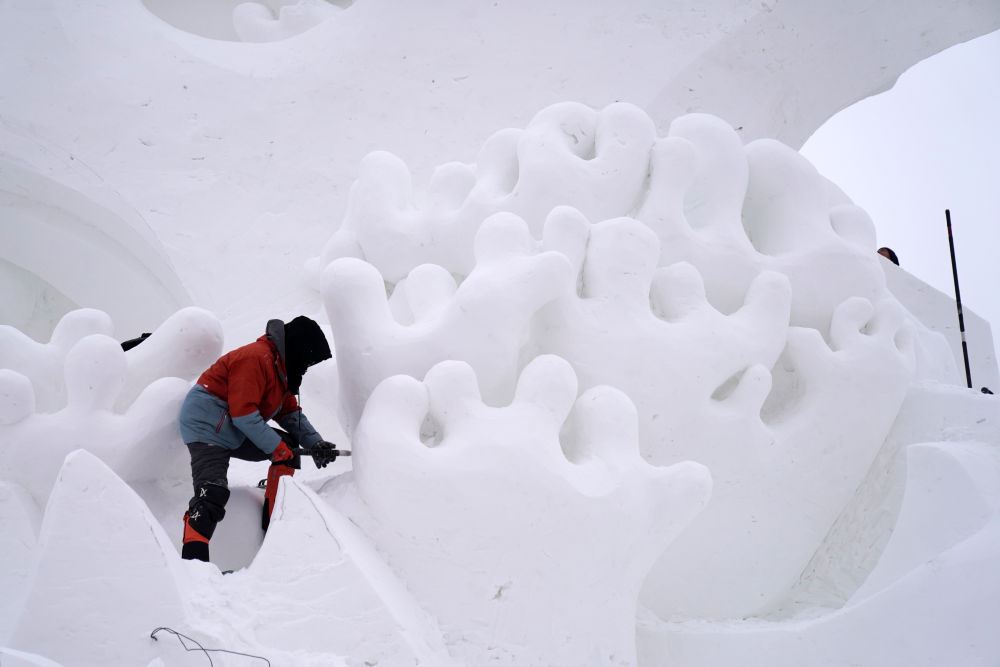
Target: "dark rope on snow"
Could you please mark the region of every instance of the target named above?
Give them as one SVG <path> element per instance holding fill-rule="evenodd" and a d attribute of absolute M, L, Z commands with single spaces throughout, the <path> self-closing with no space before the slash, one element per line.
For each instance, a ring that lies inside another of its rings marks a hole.
<path fill-rule="evenodd" d="M 206 656 L 209 662 L 210 667 L 214 667 L 214 663 L 211 658 L 210 652 L 218 652 L 241 656 L 263 661 L 270 667 L 271 663 L 267 658 L 260 656 L 234 651 L 223 649 L 208 649 L 204 647 L 197 641 L 168 627 L 158 627 L 152 631 L 150 636 L 154 641 L 158 641 L 156 634 L 161 631 L 165 631 L 176 636 L 184 649 L 189 652 L 202 651 Z M 196 646 L 191 648 L 185 643 L 185 639 L 191 642 Z"/>

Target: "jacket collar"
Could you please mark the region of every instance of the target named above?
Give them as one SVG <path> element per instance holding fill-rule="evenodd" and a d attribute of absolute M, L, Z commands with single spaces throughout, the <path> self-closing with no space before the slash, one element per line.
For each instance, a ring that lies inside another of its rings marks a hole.
<path fill-rule="evenodd" d="M 285 356 L 286 352 L 284 326 L 283 320 L 277 319 L 273 319 L 268 321 L 265 330 L 265 335 L 258 340 L 265 340 L 271 344 L 275 349 L 277 354 L 275 361 L 275 367 L 281 380 L 287 384 L 288 380 L 287 375 L 285 370 L 286 364 Z"/>
<path fill-rule="evenodd" d="M 286 358 L 285 338 L 283 321 L 278 319 L 272 319 L 267 322 L 265 333 L 265 337 L 273 343 L 283 363 Z"/>

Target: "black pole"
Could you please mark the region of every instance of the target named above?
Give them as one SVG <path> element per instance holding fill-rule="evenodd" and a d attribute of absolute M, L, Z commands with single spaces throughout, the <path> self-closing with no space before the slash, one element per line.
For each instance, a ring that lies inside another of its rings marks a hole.
<path fill-rule="evenodd" d="M 946 209 L 945 213 L 950 250 L 957 309 L 966 376 L 967 380 L 967 387 L 972 388 L 970 368 L 968 351 L 965 332 L 963 313 L 960 294 L 957 268 L 951 222 L 950 210 Z"/>

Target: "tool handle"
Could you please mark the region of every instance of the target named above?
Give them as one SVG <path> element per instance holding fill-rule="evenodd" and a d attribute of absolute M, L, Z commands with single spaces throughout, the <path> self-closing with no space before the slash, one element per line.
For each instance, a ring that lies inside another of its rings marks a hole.
<path fill-rule="evenodd" d="M 312 456 L 313 451 L 308 449 L 302 448 L 292 448 L 291 450 L 293 454 L 304 456 Z M 351 450 L 333 450 L 338 457 L 343 456 L 351 456 Z"/>

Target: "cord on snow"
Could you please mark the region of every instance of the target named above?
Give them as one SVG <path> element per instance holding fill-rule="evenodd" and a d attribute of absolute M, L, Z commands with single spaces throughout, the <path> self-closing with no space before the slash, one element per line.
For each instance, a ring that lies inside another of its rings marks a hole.
<path fill-rule="evenodd" d="M 204 652 L 208 661 L 210 666 L 214 666 L 209 652 L 218 652 L 241 656 L 263 661 L 270 667 L 271 663 L 267 658 L 260 656 L 223 649 L 208 649 L 202 646 L 199 642 L 168 627 L 158 627 L 152 631 L 150 636 L 154 641 L 158 641 L 156 634 L 161 631 L 165 631 L 176 636 L 184 649 L 189 652 L 200 651 Z M 191 648 L 185 643 L 185 639 L 191 642 L 196 646 Z"/>

